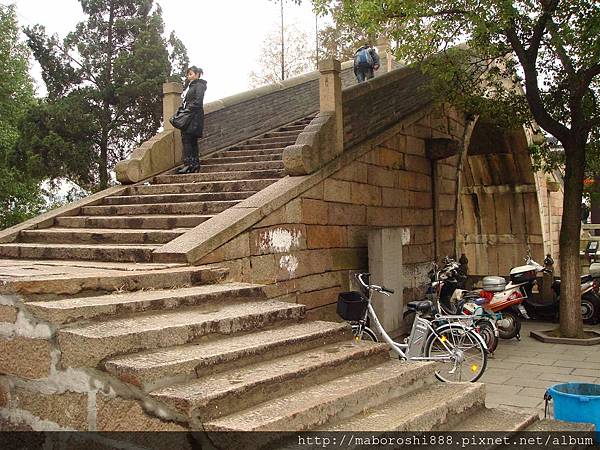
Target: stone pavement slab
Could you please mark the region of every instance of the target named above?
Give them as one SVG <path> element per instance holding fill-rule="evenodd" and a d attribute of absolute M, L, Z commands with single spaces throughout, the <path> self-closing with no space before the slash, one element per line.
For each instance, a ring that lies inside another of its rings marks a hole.
<path fill-rule="evenodd" d="M 501 340 L 495 353 L 488 361 L 488 367 L 480 381 L 486 383 L 487 392 L 486 407 L 506 407 L 528 412 L 532 411 L 544 416 L 544 392 L 553 385 L 564 382 L 577 382 L 600 383 L 600 346 L 582 348 L 570 345 L 558 344 L 545 344 L 530 337 L 528 333 L 532 330 L 557 328 L 557 324 L 528 321 L 523 323 L 520 340 Z M 600 324 L 585 328 L 600 329 Z"/>

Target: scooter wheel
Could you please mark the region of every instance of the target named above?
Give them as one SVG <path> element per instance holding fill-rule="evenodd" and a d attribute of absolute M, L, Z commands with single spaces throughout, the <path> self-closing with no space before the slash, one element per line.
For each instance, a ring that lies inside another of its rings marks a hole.
<path fill-rule="evenodd" d="M 503 339 L 511 339 L 516 337 L 520 332 L 521 327 L 521 323 L 518 317 L 513 312 L 507 311 L 502 311 L 502 320 L 498 324 L 499 337 Z M 505 323 L 507 325 L 502 325 Z"/>
<path fill-rule="evenodd" d="M 598 322 L 600 318 L 600 298 L 595 294 L 591 292 L 587 292 L 582 296 L 581 301 L 581 308 L 582 316 L 584 323 L 589 324 L 594 324 Z"/>

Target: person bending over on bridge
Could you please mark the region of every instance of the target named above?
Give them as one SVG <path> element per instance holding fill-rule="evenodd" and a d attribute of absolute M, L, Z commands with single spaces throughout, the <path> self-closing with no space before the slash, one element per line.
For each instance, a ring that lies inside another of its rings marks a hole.
<path fill-rule="evenodd" d="M 195 66 L 191 66 L 186 72 L 187 85 L 182 94 L 183 102 L 183 107 L 192 111 L 192 116 L 188 125 L 181 131 L 183 151 L 183 158 L 184 166 L 176 171 L 180 174 L 198 172 L 200 167 L 199 160 L 199 156 L 198 139 L 203 136 L 204 118 L 203 102 L 204 94 L 207 88 L 207 82 L 199 77 L 203 74 L 203 70 Z"/>
<path fill-rule="evenodd" d="M 365 44 L 356 51 L 354 57 L 354 63 L 353 67 L 356 78 L 359 83 L 374 77 L 374 71 L 378 70 L 380 66 L 380 60 L 379 56 L 374 48 L 368 44 Z"/>

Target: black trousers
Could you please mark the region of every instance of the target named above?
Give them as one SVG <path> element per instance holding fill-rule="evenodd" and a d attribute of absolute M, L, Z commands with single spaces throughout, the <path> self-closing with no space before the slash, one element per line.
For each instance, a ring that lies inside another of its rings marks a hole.
<path fill-rule="evenodd" d="M 190 166 L 199 166 L 199 156 L 198 137 L 190 134 L 182 133 L 183 159 L 184 164 Z"/>

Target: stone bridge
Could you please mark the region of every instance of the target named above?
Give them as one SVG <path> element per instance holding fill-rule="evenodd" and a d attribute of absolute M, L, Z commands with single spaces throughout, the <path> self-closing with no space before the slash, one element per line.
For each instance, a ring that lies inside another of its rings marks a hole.
<path fill-rule="evenodd" d="M 390 362 L 386 346 L 365 342 L 351 344 L 345 325 L 316 319 L 335 319 L 335 302 L 339 291 L 350 289 L 351 273 L 369 269 L 398 293 L 390 304 L 377 303 L 389 329 L 399 328 L 404 303 L 422 296 L 431 262 L 445 255 L 467 255 L 471 274 L 505 274 L 530 250 L 536 260 L 550 252 L 556 259 L 562 197 L 559 182 L 533 170 L 527 148 L 538 135 L 535 129 L 506 130 L 464 115 L 453 106 L 436 102 L 427 91 L 427 79 L 420 72 L 383 59 L 388 71 L 361 85 L 354 84 L 351 64 L 325 60 L 317 72 L 206 105 L 206 137 L 200 141 L 203 165 L 200 174 L 175 175 L 173 170 L 182 162 L 179 132 L 166 125 L 165 130 L 141 146 L 115 168 L 121 184 L 0 232 L 0 418 L 11 426 L 38 429 L 125 430 L 223 430 L 370 429 L 373 423 L 358 414 L 366 408 L 381 412 L 391 400 L 420 412 L 413 417 L 396 417 L 391 429 L 460 429 L 460 423 L 476 424 L 483 407 L 484 388 L 433 384 L 434 363 Z M 164 113 L 167 118 L 178 105 L 181 85 L 164 85 Z M 535 420 L 527 415 L 503 416 L 498 411 L 497 422 L 520 430 Z M 423 400 L 433 393 L 449 400 L 438 405 Z"/>

